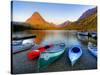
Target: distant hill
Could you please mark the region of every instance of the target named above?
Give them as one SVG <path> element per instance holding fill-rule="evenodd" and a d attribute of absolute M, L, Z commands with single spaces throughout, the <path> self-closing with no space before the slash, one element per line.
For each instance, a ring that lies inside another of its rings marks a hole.
<path fill-rule="evenodd" d="M 65 27 L 65 26 L 70 24 L 72 22 L 68 21 L 64 21 L 66 22 L 59 24 L 59 27 Z"/>

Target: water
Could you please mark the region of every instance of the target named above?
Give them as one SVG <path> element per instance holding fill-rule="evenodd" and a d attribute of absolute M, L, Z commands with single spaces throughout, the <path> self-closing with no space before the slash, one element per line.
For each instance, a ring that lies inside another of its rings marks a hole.
<path fill-rule="evenodd" d="M 41 38 L 44 38 L 38 43 L 42 45 L 52 44 L 61 43 L 65 43 L 67 46 L 72 45 L 80 45 L 80 41 L 78 41 L 76 33 L 77 35 L 77 32 L 76 31 L 72 31 L 60 30 L 61 31 L 57 30 L 48 30 L 42 31 L 38 30 L 36 31 L 32 31 L 33 33 L 37 35 L 37 39 L 36 37 L 37 40 L 39 35 L 42 35 L 40 34 L 44 32 L 44 36 L 41 36 Z M 40 37 L 39 36 L 39 38 L 40 38 Z"/>
<path fill-rule="evenodd" d="M 34 39 L 35 41 L 33 42 L 37 44 L 37 46 L 35 48 L 37 48 L 37 47 L 46 45 L 51 44 L 65 43 L 66 47 L 66 51 L 62 57 L 58 60 L 53 63 L 49 66 L 48 67 L 48 68 L 40 72 L 45 72 L 58 71 L 62 71 L 77 70 L 95 69 L 97 68 L 97 59 L 92 55 L 91 54 L 88 50 L 87 47 L 88 41 L 87 37 L 88 39 L 87 35 L 86 37 L 81 37 L 80 39 L 77 35 L 77 31 L 73 31 L 61 30 L 34 30 L 32 31 L 27 31 L 30 32 L 32 34 L 36 35 L 36 38 Z M 30 62 L 27 58 L 27 53 L 31 50 L 26 50 L 28 51 L 24 51 L 16 54 L 13 54 L 13 73 L 34 73 L 38 72 L 37 67 L 38 66 L 37 63 L 38 59 L 31 61 Z M 68 53 L 69 48 L 75 45 L 77 45 L 81 46 L 83 53 L 81 57 L 73 67 L 71 66 L 70 61 L 68 57 L 69 56 L 65 54 Z M 34 50 L 34 46 L 33 48 Z"/>
<path fill-rule="evenodd" d="M 88 37 L 86 36 L 79 36 L 77 35 L 77 31 L 73 31 L 63 30 L 32 30 L 34 31 L 21 32 L 15 33 L 14 32 L 13 37 L 17 36 L 22 37 L 23 36 L 27 36 L 29 34 L 36 35 L 35 42 L 33 42 L 39 45 L 55 44 L 60 43 L 65 43 L 67 48 L 68 47 L 75 45 L 81 45 L 79 46 L 84 45 L 80 43 L 83 42 L 81 41 L 88 40 Z"/>

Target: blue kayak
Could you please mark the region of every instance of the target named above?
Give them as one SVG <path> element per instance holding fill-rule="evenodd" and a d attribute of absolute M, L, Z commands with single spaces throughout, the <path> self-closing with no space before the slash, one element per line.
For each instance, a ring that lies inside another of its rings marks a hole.
<path fill-rule="evenodd" d="M 70 48 L 68 52 L 68 56 L 71 62 L 72 67 L 81 56 L 82 54 L 82 50 L 80 46 L 74 46 Z"/>

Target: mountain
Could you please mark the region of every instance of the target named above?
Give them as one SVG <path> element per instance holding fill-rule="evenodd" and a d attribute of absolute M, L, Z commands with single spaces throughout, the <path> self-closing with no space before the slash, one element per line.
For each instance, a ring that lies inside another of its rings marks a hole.
<path fill-rule="evenodd" d="M 82 14 L 79 19 L 80 20 L 85 18 L 97 12 L 97 7 L 91 9 L 89 9 Z"/>
<path fill-rule="evenodd" d="M 60 24 L 59 25 L 59 26 L 63 26 L 67 25 L 71 23 L 70 21 L 65 21 L 64 23 Z"/>
<path fill-rule="evenodd" d="M 68 20 L 62 23 L 57 26 L 59 30 L 64 30 L 62 29 L 66 28 L 66 26 L 70 24 L 71 22 L 72 24 L 72 22 Z"/>
<path fill-rule="evenodd" d="M 81 26 L 81 30 L 86 31 L 97 31 L 97 7 L 90 9 L 86 11 L 86 12 L 82 14 L 81 18 L 80 20 L 80 17 L 76 23 Z M 87 14 L 83 19 L 82 16 L 84 16 L 84 14 Z M 84 28 L 84 29 L 83 30 L 83 28 Z"/>
<path fill-rule="evenodd" d="M 31 17 L 26 20 L 26 24 L 27 23 L 31 25 L 31 27 L 38 29 L 55 29 L 56 28 L 54 24 L 52 23 L 50 23 L 44 20 L 42 16 L 37 12 L 36 12 L 34 13 L 33 13 Z"/>
<path fill-rule="evenodd" d="M 83 13 L 77 21 L 73 22 L 68 25 L 68 24 L 63 28 L 61 29 L 74 30 L 87 31 L 97 31 L 97 7 L 90 9 Z"/>
<path fill-rule="evenodd" d="M 33 13 L 31 17 L 28 19 L 27 19 L 26 23 L 33 24 L 46 24 L 47 23 L 38 12 L 34 12 L 36 13 Z"/>
<path fill-rule="evenodd" d="M 73 22 L 69 21 L 68 20 L 63 23 L 59 25 L 56 25 L 52 23 L 47 22 L 38 12 L 34 12 L 32 15 L 33 16 L 31 16 L 23 23 L 13 23 L 12 26 L 13 24 L 15 29 L 13 30 L 17 29 L 21 30 L 23 25 L 23 31 L 25 29 L 29 29 L 40 30 L 38 29 L 43 30 L 72 30 L 87 31 L 97 31 L 97 7 L 94 8 L 90 9 L 86 11 L 80 16 L 78 20 Z M 19 26 L 21 27 L 18 27 Z"/>

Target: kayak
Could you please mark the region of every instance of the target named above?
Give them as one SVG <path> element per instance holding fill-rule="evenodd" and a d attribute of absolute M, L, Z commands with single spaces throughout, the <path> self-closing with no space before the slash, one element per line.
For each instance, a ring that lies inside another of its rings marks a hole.
<path fill-rule="evenodd" d="M 41 47 L 37 49 L 34 50 L 34 49 L 31 51 L 27 53 L 27 56 L 29 60 L 33 60 L 40 56 L 40 53 L 45 51 L 49 48 L 54 46 L 51 44 L 52 45 L 47 45 L 43 47 Z"/>
<path fill-rule="evenodd" d="M 58 45 L 54 46 L 56 47 L 48 48 L 50 49 L 46 51 L 41 53 L 39 58 L 38 61 L 38 70 L 40 71 L 48 67 L 48 65 L 49 65 L 59 58 L 64 52 L 65 50 L 65 44 L 62 44 Z M 51 50 L 51 51 L 50 52 L 50 50 Z M 56 52 L 56 50 L 57 50 L 57 51 Z"/>
<path fill-rule="evenodd" d="M 97 33 L 96 32 L 92 32 L 90 33 L 92 38 L 96 40 L 97 40 Z"/>
<path fill-rule="evenodd" d="M 16 40 L 12 41 L 12 53 L 17 53 L 22 51 L 31 49 L 35 44 L 34 45 L 33 39 L 28 39 L 24 40 L 18 40 L 14 41 Z"/>
<path fill-rule="evenodd" d="M 81 56 L 82 54 L 82 50 L 80 46 L 75 46 L 71 48 L 70 47 L 68 54 L 68 56 L 71 62 L 72 67 Z"/>
<path fill-rule="evenodd" d="M 88 39 L 88 32 L 78 32 L 77 34 L 77 38 L 82 41 L 87 41 Z"/>
<path fill-rule="evenodd" d="M 97 57 L 97 47 L 95 46 L 90 42 L 88 44 L 88 49 L 92 54 L 93 55 L 96 57 Z"/>
<path fill-rule="evenodd" d="M 97 33 L 96 32 L 92 32 L 91 35 L 92 37 L 96 37 L 97 35 Z"/>
<path fill-rule="evenodd" d="M 19 41 L 12 41 L 12 45 L 14 45 L 14 46 L 22 44 L 22 40 L 17 40 Z"/>
<path fill-rule="evenodd" d="M 88 36 L 88 32 L 78 32 L 78 35 L 84 36 Z"/>

